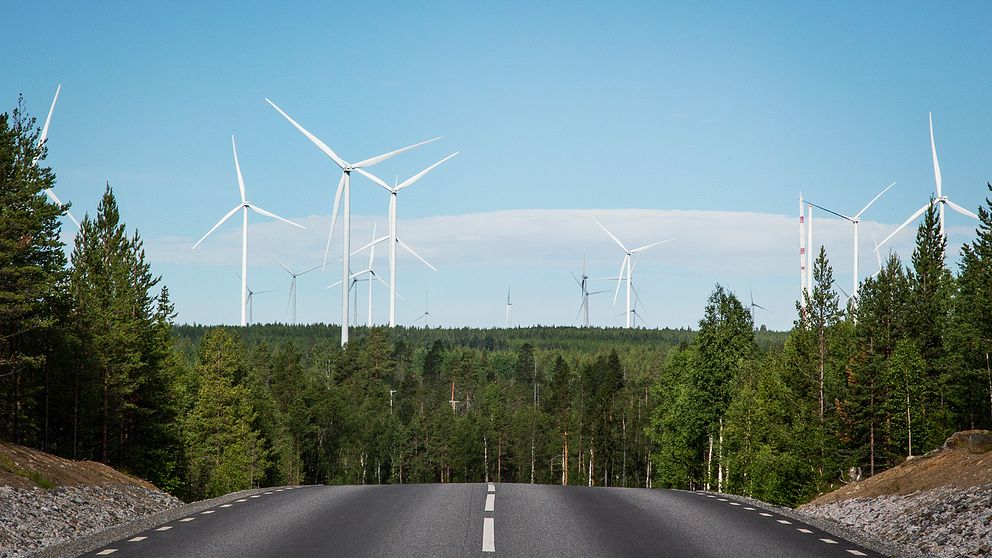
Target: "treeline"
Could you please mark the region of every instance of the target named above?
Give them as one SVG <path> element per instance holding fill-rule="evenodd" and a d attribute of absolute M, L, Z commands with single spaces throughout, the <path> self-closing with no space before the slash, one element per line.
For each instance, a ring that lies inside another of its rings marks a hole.
<path fill-rule="evenodd" d="M 826 253 L 821 250 L 814 268 L 815 287 L 797 307 L 797 321 L 789 334 L 756 330 L 749 310 L 735 295 L 717 284 L 696 330 L 641 330 L 552 327 L 497 329 L 356 328 L 348 347 L 339 347 L 337 326 L 173 326 L 168 292 L 149 271 L 138 233 L 127 232 L 108 185 L 95 218 L 85 218 L 68 261 L 58 237 L 60 208 L 43 195 L 55 180 L 51 170 L 35 164 L 45 156 L 33 124 L 20 107 L 0 117 L 0 426 L 4 438 L 70 457 L 100 460 L 148 479 L 187 500 L 249 487 L 295 483 L 527 482 L 723 490 L 745 494 L 776 503 L 794 504 L 859 475 L 871 475 L 936 447 L 954 430 L 992 426 L 992 314 L 992 201 L 981 209 L 977 239 L 966 247 L 956 276 L 944 264 L 945 243 L 933 208 L 925 214 L 911 262 L 907 266 L 891 255 L 881 273 L 864 281 L 855 300 L 840 304 Z"/>

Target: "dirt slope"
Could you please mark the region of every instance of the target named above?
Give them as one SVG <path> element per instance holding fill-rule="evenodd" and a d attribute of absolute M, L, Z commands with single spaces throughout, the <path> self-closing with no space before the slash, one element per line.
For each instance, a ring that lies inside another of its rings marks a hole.
<path fill-rule="evenodd" d="M 908 460 L 898 466 L 865 480 L 846 485 L 835 491 L 819 497 L 806 505 L 816 505 L 858 498 L 870 498 L 889 495 L 906 495 L 942 487 L 969 488 L 992 483 L 992 432 L 981 430 L 957 432 L 947 440 L 943 447 L 926 455 Z"/>
<path fill-rule="evenodd" d="M 157 490 L 152 484 L 119 472 L 108 466 L 90 461 L 72 461 L 29 448 L 0 441 L 0 486 L 28 489 L 37 487 L 50 488 L 57 486 L 75 486 L 121 484 L 137 486 L 152 490 Z"/>

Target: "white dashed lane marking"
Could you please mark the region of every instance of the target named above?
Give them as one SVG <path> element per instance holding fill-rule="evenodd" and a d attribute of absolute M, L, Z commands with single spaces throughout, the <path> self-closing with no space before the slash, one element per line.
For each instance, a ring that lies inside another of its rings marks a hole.
<path fill-rule="evenodd" d="M 239 503 L 243 502 L 245 502 L 248 500 L 244 499 L 239 499 L 235 501 Z"/>
<path fill-rule="evenodd" d="M 772 517 L 772 514 L 763 512 L 760 512 L 759 515 L 766 517 Z"/>
<path fill-rule="evenodd" d="M 494 518 L 484 518 L 483 538 L 482 547 L 482 552 L 495 552 L 494 535 Z"/>
<path fill-rule="evenodd" d="M 735 502 L 731 502 L 730 505 L 735 506 L 740 506 L 741 504 Z"/>
<path fill-rule="evenodd" d="M 172 526 L 165 526 L 155 529 L 155 531 L 166 531 L 172 529 Z"/>
<path fill-rule="evenodd" d="M 250 496 L 250 498 L 258 498 L 261 496 L 259 495 L 254 495 Z"/>
<path fill-rule="evenodd" d="M 751 511 L 755 511 L 755 508 L 751 507 L 744 507 L 745 510 Z"/>
<path fill-rule="evenodd" d="M 495 494 L 487 494 L 484 511 L 487 512 L 493 512 L 494 508 Z"/>
<path fill-rule="evenodd" d="M 232 504 L 224 504 L 218 507 L 222 508 L 227 508 L 232 506 Z"/>
<path fill-rule="evenodd" d="M 791 524 L 791 522 L 787 520 L 781 519 L 778 520 L 778 522 L 782 524 Z"/>
<path fill-rule="evenodd" d="M 493 483 L 489 483 L 488 486 L 487 492 L 490 493 L 494 493 L 495 491 L 495 486 Z"/>
<path fill-rule="evenodd" d="M 837 541 L 827 538 L 821 538 L 819 540 L 827 544 L 838 544 Z"/>
<path fill-rule="evenodd" d="M 180 518 L 180 522 L 187 522 L 195 520 L 195 517 L 189 517 L 181 519 Z"/>
<path fill-rule="evenodd" d="M 812 531 L 808 529 L 802 528 L 797 528 L 798 531 L 803 533 L 806 534 L 812 534 Z"/>
<path fill-rule="evenodd" d="M 847 552 L 853 555 L 860 556 L 867 556 L 866 554 L 857 550 L 847 550 Z"/>
<path fill-rule="evenodd" d="M 108 548 L 97 553 L 96 555 L 109 555 L 114 553 L 118 550 L 113 548 Z"/>
<path fill-rule="evenodd" d="M 139 542 L 144 540 L 148 538 L 144 536 L 137 536 L 133 538 L 128 540 L 127 542 Z"/>

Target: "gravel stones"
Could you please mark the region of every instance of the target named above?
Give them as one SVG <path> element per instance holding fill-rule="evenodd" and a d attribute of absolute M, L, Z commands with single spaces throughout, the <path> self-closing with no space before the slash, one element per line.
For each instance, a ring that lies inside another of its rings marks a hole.
<path fill-rule="evenodd" d="M 873 498 L 857 498 L 824 504 L 803 506 L 799 511 L 812 516 L 828 519 L 850 528 L 862 531 L 877 539 L 895 543 L 905 549 L 908 556 L 921 555 L 936 558 L 981 557 L 992 556 L 992 484 L 969 488 L 942 487 L 902 496 L 881 496 Z"/>
<path fill-rule="evenodd" d="M 116 525 L 125 523 L 142 516 L 181 505 L 181 501 L 167 494 L 142 487 L 122 484 L 111 485 L 58 487 L 50 490 L 14 488 L 0 485 L 0 558 L 11 558 L 27 556 L 49 546 L 59 544 Z"/>

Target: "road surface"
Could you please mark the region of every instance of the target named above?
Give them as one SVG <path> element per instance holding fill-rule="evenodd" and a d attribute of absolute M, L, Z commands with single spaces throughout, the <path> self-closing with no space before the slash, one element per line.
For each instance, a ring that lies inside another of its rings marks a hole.
<path fill-rule="evenodd" d="M 468 484 L 349 486 L 315 486 L 276 489 L 236 500 L 167 523 L 85 554 L 91 556 L 162 558 L 169 557 L 377 557 L 567 557 L 818 558 L 862 556 L 880 557 L 876 553 L 782 515 L 717 495 L 668 490 L 567 487 L 541 485 L 480 483 Z"/>

